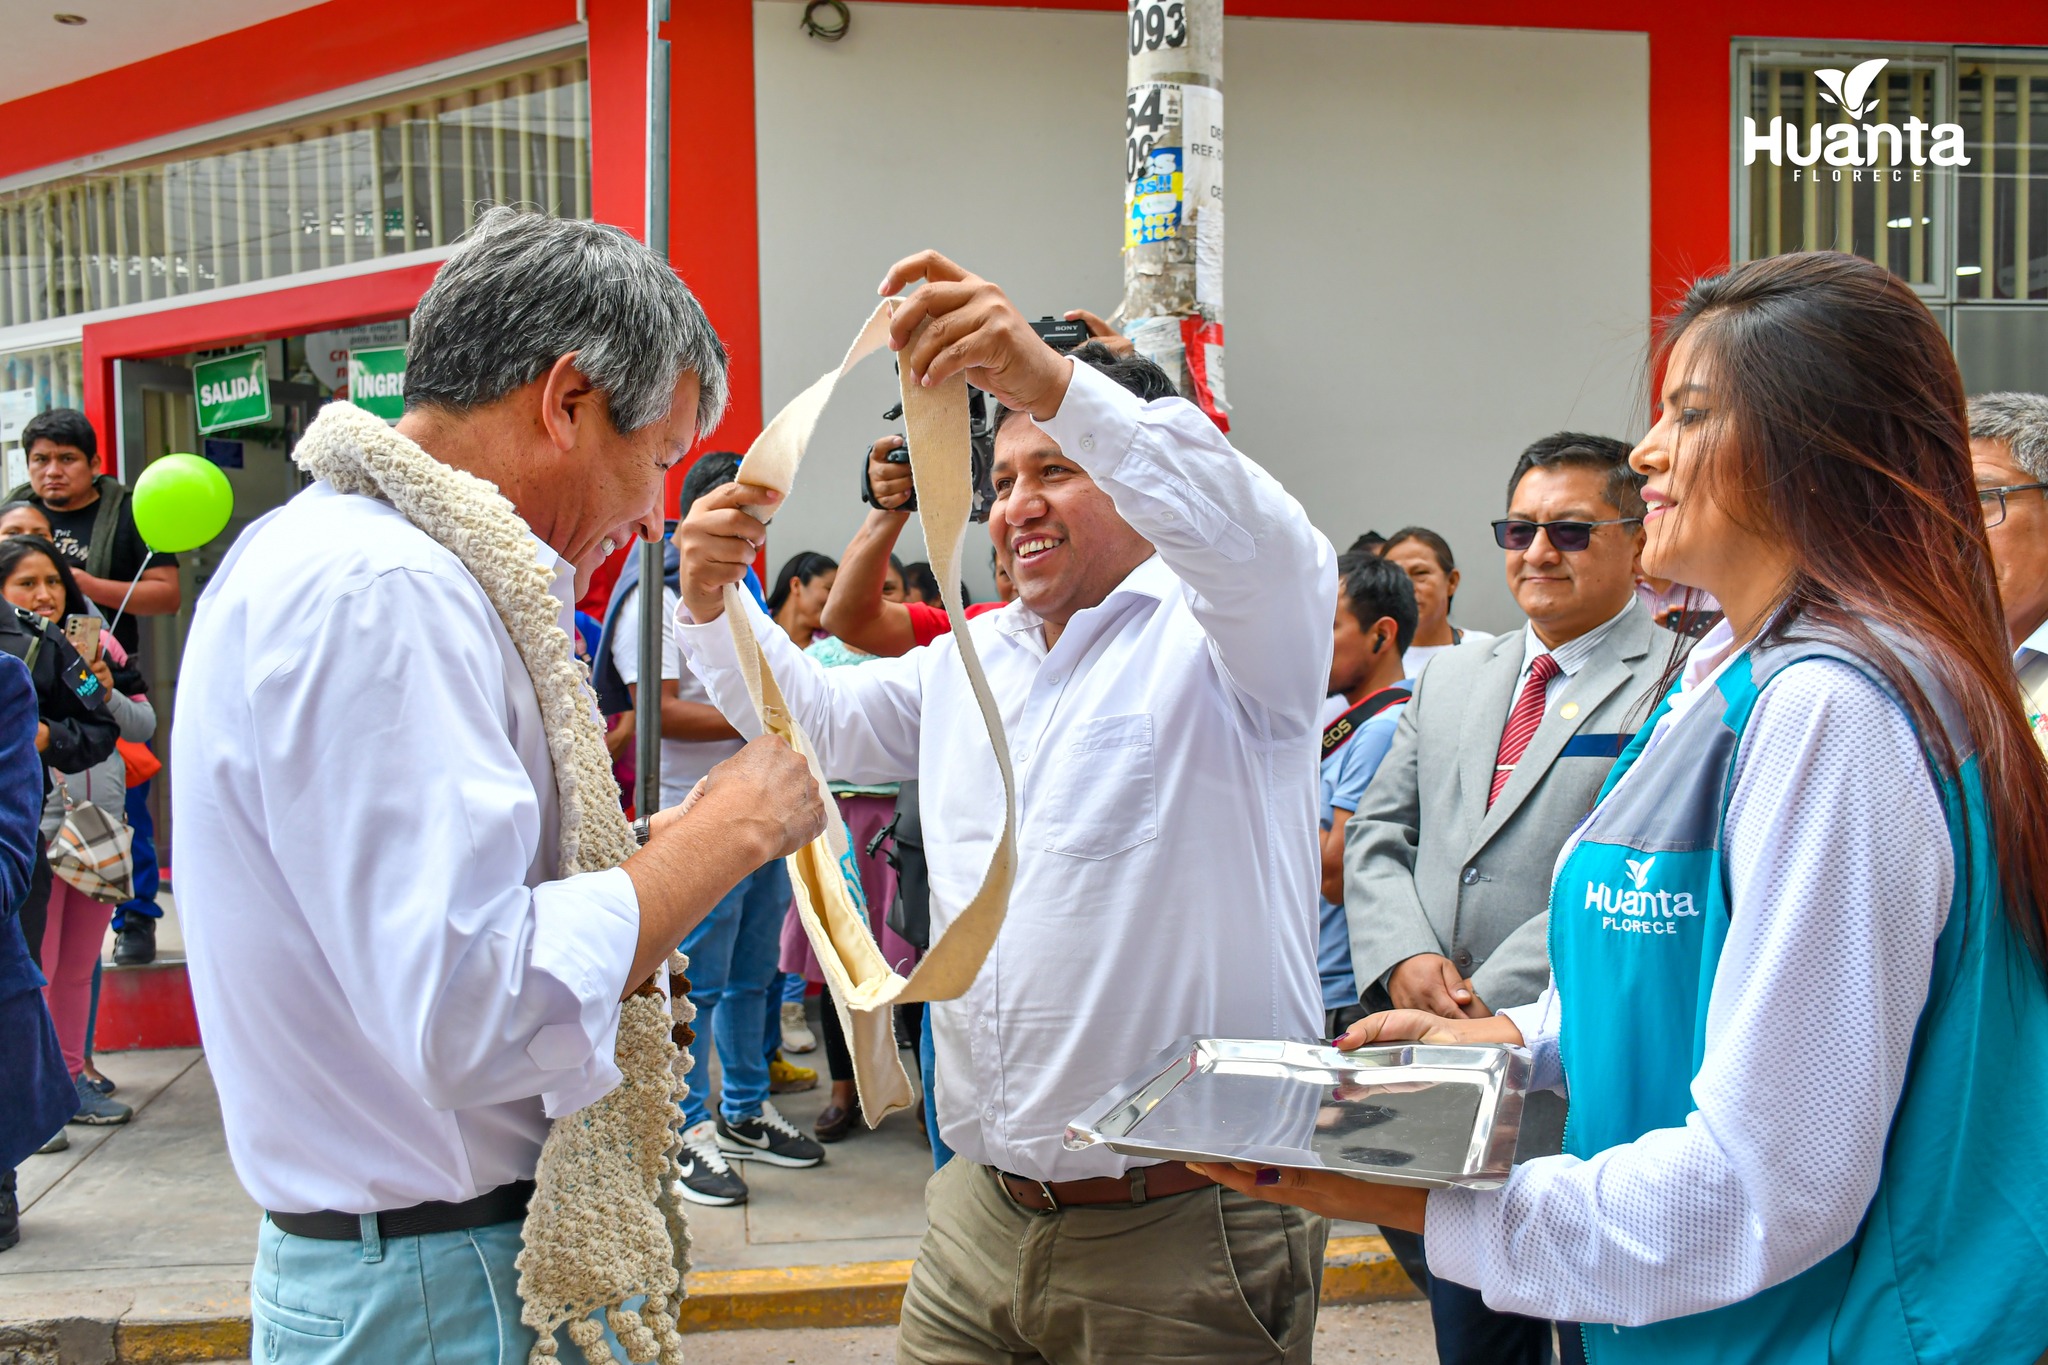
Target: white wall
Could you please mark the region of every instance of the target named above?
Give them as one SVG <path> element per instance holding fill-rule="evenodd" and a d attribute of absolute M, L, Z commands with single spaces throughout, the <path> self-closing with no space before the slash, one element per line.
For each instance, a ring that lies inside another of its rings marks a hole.
<path fill-rule="evenodd" d="M 1293 490 L 1340 549 L 1361 530 L 1421 522 L 1446 534 L 1468 573 L 1457 620 L 1495 630 L 1516 621 L 1488 529 L 1516 453 L 1533 437 L 1567 426 L 1631 436 L 1648 301 L 1647 42 L 1637 34 L 1231 19 L 1226 27 L 1228 383 L 1236 442 Z M 848 38 L 826 46 L 798 32 L 799 3 L 755 3 L 765 405 L 771 412 L 838 359 L 891 260 L 932 245 L 1002 284 L 1027 311 L 1110 310 L 1121 296 L 1123 18 L 1110 14 L 857 3 Z M 894 376 L 878 357 L 841 392 L 821 425 L 802 486 L 775 524 L 770 560 L 806 547 L 837 554 L 859 522 L 858 457 L 893 397 Z"/>

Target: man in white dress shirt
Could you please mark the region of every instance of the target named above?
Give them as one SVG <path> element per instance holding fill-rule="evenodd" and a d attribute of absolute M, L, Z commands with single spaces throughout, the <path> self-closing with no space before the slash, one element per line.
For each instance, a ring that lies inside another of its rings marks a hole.
<path fill-rule="evenodd" d="M 621 1002 L 744 874 L 813 838 L 824 817 L 801 762 L 780 743 L 757 741 L 717 769 L 694 807 L 655 815 L 639 852 L 614 869 L 559 876 L 560 795 L 535 681 L 484 586 L 455 553 L 386 501 L 318 482 L 242 534 L 199 605 L 184 660 L 175 733 L 180 898 L 195 997 L 237 1175 L 265 1210 L 252 1286 L 255 1359 L 521 1361 L 533 1343 L 515 1294 L 521 1221 L 549 1121 L 606 1095 L 621 1079 L 614 1054 Z M 413 316 L 403 434 L 439 462 L 496 484 L 531 533 L 531 551 L 569 628 L 574 581 L 630 536 L 660 534 L 663 475 L 723 405 L 725 357 L 700 308 L 667 264 L 615 229 L 495 209 L 443 267 Z"/>
<path fill-rule="evenodd" d="M 932 1006 L 939 1131 L 958 1154 L 927 1187 L 929 1227 L 904 1303 L 898 1359 L 915 1362 L 1310 1360 L 1325 1224 L 1267 1213 L 1177 1163 L 1146 1164 L 1104 1149 L 1065 1150 L 1065 1125 L 1182 1035 L 1313 1038 L 1322 1019 L 1317 968 L 1316 725 L 1330 658 L 1335 555 L 1295 499 L 1229 443 L 1154 365 L 1091 346 L 1069 358 L 1049 349 L 997 287 L 928 252 L 893 268 L 883 293 L 926 279 L 897 312 L 893 340 L 906 371 L 932 381 L 961 371 L 1010 409 L 996 433 L 992 522 L 1011 550 L 1019 600 L 970 624 L 1014 752 L 1019 796 L 1016 880 L 1004 929 L 967 995 Z M 982 879 L 1003 819 L 1001 780 L 951 634 L 901 657 L 828 672 L 806 658 L 750 604 L 781 691 L 832 773 L 857 782 L 919 779 L 936 935 Z M 683 523 L 679 642 L 721 709 L 745 732 L 756 729 L 719 594 L 753 560 L 763 529 L 737 509 L 760 492 L 736 487 L 708 496 Z"/>

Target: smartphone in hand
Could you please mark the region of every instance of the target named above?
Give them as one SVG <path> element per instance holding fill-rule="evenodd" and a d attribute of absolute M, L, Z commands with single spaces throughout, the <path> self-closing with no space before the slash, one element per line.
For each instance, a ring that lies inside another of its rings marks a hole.
<path fill-rule="evenodd" d="M 86 664 L 90 665 L 98 661 L 100 654 L 100 643 L 101 621 L 93 615 L 80 614 L 67 616 L 63 628 L 66 637 Z"/>

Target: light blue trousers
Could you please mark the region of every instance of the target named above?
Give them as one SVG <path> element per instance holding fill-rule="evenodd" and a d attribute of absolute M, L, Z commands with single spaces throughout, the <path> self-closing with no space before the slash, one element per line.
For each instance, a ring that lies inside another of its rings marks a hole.
<path fill-rule="evenodd" d="M 251 1287 L 252 1327 L 251 1358 L 259 1365 L 382 1365 L 386 1362 L 420 1362 L 424 1365 L 525 1365 L 537 1335 L 520 1321 L 515 1260 L 522 1246 L 520 1221 L 469 1230 L 380 1240 L 372 1222 L 366 1239 L 335 1241 L 290 1236 L 263 1219 Z M 560 1359 L 567 1365 L 585 1365 L 584 1353 L 558 1332 Z"/>

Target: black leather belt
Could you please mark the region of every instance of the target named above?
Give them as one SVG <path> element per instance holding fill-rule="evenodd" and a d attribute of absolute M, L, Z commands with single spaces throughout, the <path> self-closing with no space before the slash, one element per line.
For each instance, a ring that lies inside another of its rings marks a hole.
<path fill-rule="evenodd" d="M 521 1180 L 502 1185 L 461 1203 L 432 1201 L 401 1209 L 376 1213 L 379 1235 L 385 1239 L 478 1228 L 525 1218 L 536 1185 L 531 1180 Z M 331 1211 L 305 1213 L 266 1213 L 271 1222 L 290 1235 L 323 1240 L 356 1241 L 362 1238 L 361 1215 Z"/>

